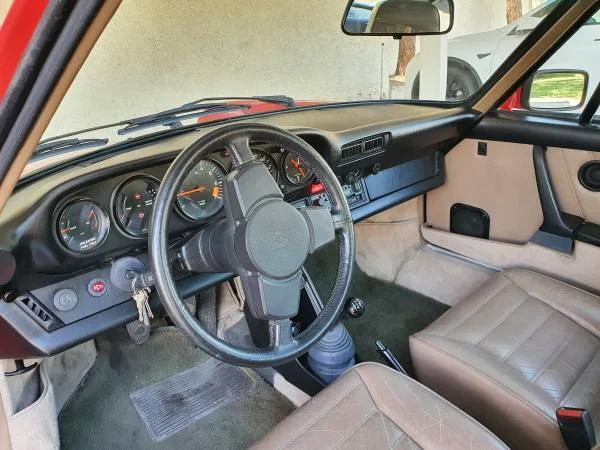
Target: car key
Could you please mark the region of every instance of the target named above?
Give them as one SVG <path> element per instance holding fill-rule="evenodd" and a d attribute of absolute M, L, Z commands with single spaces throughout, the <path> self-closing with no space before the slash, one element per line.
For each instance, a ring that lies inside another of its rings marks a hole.
<path fill-rule="evenodd" d="M 154 317 L 149 304 L 149 297 L 147 289 L 139 289 L 134 292 L 132 296 L 133 300 L 135 301 L 138 313 L 138 320 L 148 327 L 150 324 L 150 318 Z"/>

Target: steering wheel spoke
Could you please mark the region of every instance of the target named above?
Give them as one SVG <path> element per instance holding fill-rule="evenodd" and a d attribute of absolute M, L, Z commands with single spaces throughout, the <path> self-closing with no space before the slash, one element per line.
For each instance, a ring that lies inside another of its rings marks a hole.
<path fill-rule="evenodd" d="M 249 275 L 241 274 L 240 278 L 244 292 L 246 302 L 253 316 L 259 319 L 276 320 L 286 319 L 295 316 L 298 312 L 299 306 L 300 294 L 302 287 L 302 274 L 299 272 L 288 278 L 280 280 L 271 278 L 261 274 L 257 274 Z"/>
<path fill-rule="evenodd" d="M 300 210 L 309 228 L 310 242 L 309 253 L 313 253 L 320 248 L 335 240 L 335 226 L 334 219 L 329 208 L 325 207 L 307 207 Z"/>
<path fill-rule="evenodd" d="M 242 134 L 231 139 L 227 145 L 230 152 L 232 163 L 234 167 L 238 167 L 247 163 L 251 162 L 255 160 L 254 156 L 252 153 L 250 145 L 250 139 L 249 135 Z"/>

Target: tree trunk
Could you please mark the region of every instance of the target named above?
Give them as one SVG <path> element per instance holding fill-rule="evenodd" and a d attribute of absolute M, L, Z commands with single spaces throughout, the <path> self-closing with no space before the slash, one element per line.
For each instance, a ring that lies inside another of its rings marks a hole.
<path fill-rule="evenodd" d="M 507 25 L 521 18 L 522 14 L 522 5 L 521 0 L 507 0 L 506 5 L 506 9 Z"/>
<path fill-rule="evenodd" d="M 399 43 L 399 49 L 398 58 L 395 75 L 400 77 L 404 79 L 406 71 L 407 66 L 411 59 L 415 56 L 416 48 L 416 36 L 403 36 Z"/>

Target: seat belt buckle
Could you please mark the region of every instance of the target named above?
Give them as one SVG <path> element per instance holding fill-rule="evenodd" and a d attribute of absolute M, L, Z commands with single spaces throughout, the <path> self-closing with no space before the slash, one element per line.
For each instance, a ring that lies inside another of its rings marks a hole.
<path fill-rule="evenodd" d="M 566 444 L 569 450 L 589 450 L 596 445 L 596 437 L 591 416 L 588 410 L 584 409 L 565 407 L 561 407 L 556 410 L 556 416 L 561 433 Z"/>

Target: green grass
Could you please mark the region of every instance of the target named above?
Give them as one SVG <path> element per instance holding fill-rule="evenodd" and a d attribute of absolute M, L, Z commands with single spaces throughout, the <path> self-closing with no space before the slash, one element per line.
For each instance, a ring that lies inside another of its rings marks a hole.
<path fill-rule="evenodd" d="M 573 99 L 573 103 L 578 104 L 581 99 L 584 89 L 585 79 L 583 74 L 575 73 L 569 74 L 549 73 L 547 74 L 538 74 L 535 79 L 532 86 L 530 98 L 533 99 L 545 98 L 552 99 Z"/>

